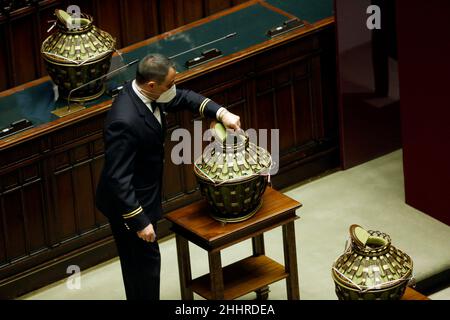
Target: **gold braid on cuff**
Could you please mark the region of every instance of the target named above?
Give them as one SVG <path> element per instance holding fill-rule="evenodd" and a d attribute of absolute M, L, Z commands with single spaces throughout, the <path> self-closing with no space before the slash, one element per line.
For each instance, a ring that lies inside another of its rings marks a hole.
<path fill-rule="evenodd" d="M 204 110 L 208 102 L 211 101 L 209 98 L 205 98 L 201 104 L 199 110 L 200 115 L 203 117 L 204 117 Z"/>
<path fill-rule="evenodd" d="M 125 219 L 128 219 L 133 217 L 139 214 L 140 214 L 143 210 L 141 206 L 131 212 L 128 213 L 121 216 Z"/>

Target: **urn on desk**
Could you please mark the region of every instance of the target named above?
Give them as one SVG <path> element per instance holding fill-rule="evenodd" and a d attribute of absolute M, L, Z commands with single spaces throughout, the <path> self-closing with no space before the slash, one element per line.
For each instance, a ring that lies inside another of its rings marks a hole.
<path fill-rule="evenodd" d="M 202 155 L 194 162 L 194 172 L 200 185 L 200 191 L 207 200 L 211 207 L 211 216 L 222 222 L 239 222 L 248 219 L 254 215 L 261 206 L 263 195 L 268 183 L 268 177 L 272 162 L 271 154 L 266 150 L 249 141 L 249 137 L 245 134 L 237 133 L 227 133 L 222 124 L 217 123 L 212 131 L 215 140 L 206 147 Z"/>
<path fill-rule="evenodd" d="M 115 49 L 115 39 L 108 33 L 99 29 L 93 25 L 93 18 L 86 14 L 80 14 L 80 17 L 74 18 L 66 12 L 62 10 L 56 10 L 55 14 L 57 18 L 56 25 L 57 31 L 44 40 L 41 47 L 41 54 L 44 60 L 48 72 L 53 81 L 58 87 L 59 95 L 62 97 L 71 101 L 86 101 L 95 99 L 101 96 L 105 92 L 104 79 L 102 76 L 106 75 L 110 67 L 111 59 L 113 53 Z M 92 81 L 98 78 L 101 78 L 97 81 Z"/>
<path fill-rule="evenodd" d="M 390 237 L 383 232 L 370 230 L 368 231 L 357 225 L 350 226 L 350 245 L 343 254 L 335 262 L 332 267 L 332 277 L 335 283 L 336 293 L 340 300 L 396 300 L 402 297 L 409 282 L 412 278 L 413 263 L 410 257 L 406 254 L 392 245 Z"/>

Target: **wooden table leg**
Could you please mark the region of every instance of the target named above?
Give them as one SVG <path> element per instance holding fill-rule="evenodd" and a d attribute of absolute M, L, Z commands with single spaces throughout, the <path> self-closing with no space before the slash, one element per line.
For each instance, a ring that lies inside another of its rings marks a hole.
<path fill-rule="evenodd" d="M 191 283 L 192 279 L 190 259 L 189 245 L 187 240 L 181 236 L 177 234 L 176 237 L 176 242 L 178 262 L 180 282 L 181 296 L 182 300 L 193 300 L 193 292 L 191 288 Z"/>
<path fill-rule="evenodd" d="M 269 291 L 269 286 L 265 286 L 265 287 L 259 289 L 255 291 L 257 295 L 257 296 L 256 300 L 261 301 L 263 301 L 268 300 L 270 289 Z"/>
<path fill-rule="evenodd" d="M 220 251 L 213 252 L 208 252 L 209 264 L 210 273 L 211 289 L 212 294 L 214 300 L 220 300 L 224 299 L 224 289 L 223 274 L 221 262 L 221 258 Z"/>
<path fill-rule="evenodd" d="M 283 234 L 283 241 L 285 264 L 285 270 L 290 275 L 286 278 L 287 290 L 287 296 L 288 300 L 300 300 L 299 287 L 298 277 L 297 262 L 296 252 L 295 233 L 295 227 L 293 221 L 282 226 Z"/>
<path fill-rule="evenodd" d="M 253 257 L 254 256 L 265 255 L 264 233 L 259 235 L 252 238 Z M 268 299 L 269 291 L 269 286 L 265 286 L 265 287 L 259 289 L 255 291 L 257 296 L 256 300 L 266 300 Z"/>

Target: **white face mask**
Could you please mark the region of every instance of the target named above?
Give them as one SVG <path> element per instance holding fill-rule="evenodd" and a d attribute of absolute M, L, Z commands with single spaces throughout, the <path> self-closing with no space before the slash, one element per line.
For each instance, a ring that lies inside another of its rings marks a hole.
<path fill-rule="evenodd" d="M 161 103 L 167 103 L 171 101 L 176 95 L 176 85 L 174 84 L 171 88 L 161 94 L 159 98 L 156 101 L 156 102 Z"/>

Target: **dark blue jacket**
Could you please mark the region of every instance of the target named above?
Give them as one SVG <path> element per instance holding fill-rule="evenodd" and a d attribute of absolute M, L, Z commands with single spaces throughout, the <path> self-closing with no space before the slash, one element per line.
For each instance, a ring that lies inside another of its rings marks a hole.
<path fill-rule="evenodd" d="M 162 127 L 153 114 L 133 90 L 130 82 L 124 88 L 115 100 L 106 118 L 104 131 L 105 153 L 105 161 L 97 189 L 96 196 L 96 207 L 114 223 L 124 223 L 127 228 L 133 231 L 140 231 L 150 223 L 154 223 L 162 217 L 162 184 L 165 134 L 166 130 L 166 122 L 164 112 L 172 112 L 186 109 L 214 119 L 220 106 L 211 100 L 189 90 L 177 89 L 176 97 L 170 102 L 166 104 L 158 104 L 161 111 Z"/>

